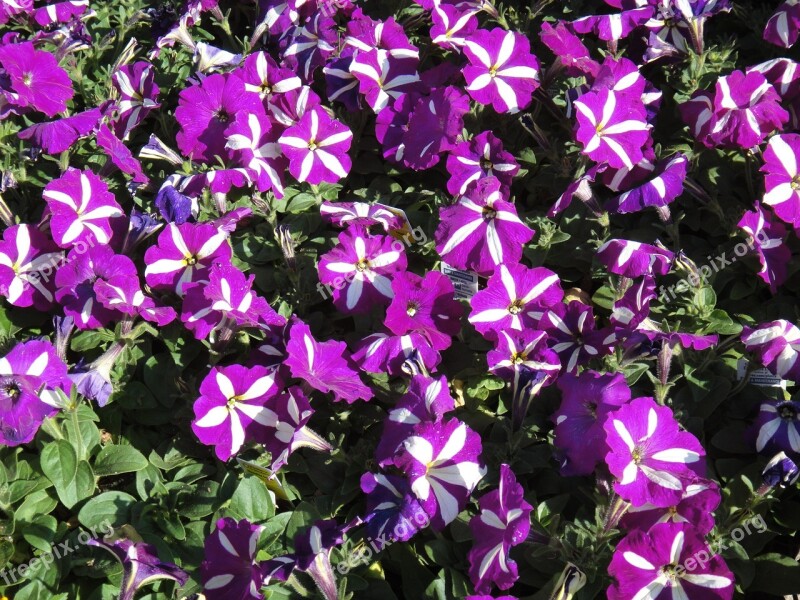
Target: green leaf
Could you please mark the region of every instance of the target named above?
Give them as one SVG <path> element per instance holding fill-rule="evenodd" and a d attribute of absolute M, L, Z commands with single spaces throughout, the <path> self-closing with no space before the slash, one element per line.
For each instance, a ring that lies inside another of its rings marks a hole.
<path fill-rule="evenodd" d="M 248 520 L 254 523 L 261 523 L 274 515 L 274 504 L 265 484 L 256 477 L 245 477 L 241 482 L 234 493 L 228 508 L 228 513 L 235 518 Z"/>
<path fill-rule="evenodd" d="M 131 446 L 123 445 L 110 445 L 103 448 L 96 459 L 94 467 L 95 474 L 99 476 L 118 475 L 116 474 L 135 472 L 145 469 L 149 465 L 147 458 L 140 452 Z"/>
<path fill-rule="evenodd" d="M 759 591 L 778 596 L 796 594 L 800 589 L 800 564 L 793 558 L 775 553 L 770 553 L 754 558 L 755 576 L 747 592 Z"/>
<path fill-rule="evenodd" d="M 78 515 L 78 521 L 87 528 L 98 527 L 107 521 L 114 528 L 131 521 L 131 509 L 136 503 L 136 499 L 129 494 L 118 491 L 107 491 L 88 501 L 81 509 Z"/>
<path fill-rule="evenodd" d="M 95 478 L 91 468 L 86 461 L 78 461 L 75 450 L 67 440 L 59 440 L 45 446 L 42 451 L 41 460 L 42 471 L 54 485 L 60 501 L 69 509 L 92 494 L 95 487 Z"/>

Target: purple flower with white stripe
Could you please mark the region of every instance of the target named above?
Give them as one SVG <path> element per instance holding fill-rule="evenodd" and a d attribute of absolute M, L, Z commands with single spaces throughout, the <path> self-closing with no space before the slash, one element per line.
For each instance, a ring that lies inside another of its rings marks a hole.
<path fill-rule="evenodd" d="M 54 241 L 63 248 L 69 248 L 80 242 L 106 244 L 110 241 L 112 234 L 111 218 L 124 216 L 124 213 L 105 183 L 91 171 L 69 168 L 62 176 L 48 183 L 44 190 L 43 195 L 51 215 L 50 225 Z"/>
<path fill-rule="evenodd" d="M 553 381 L 558 375 L 562 366 L 555 352 L 547 347 L 547 336 L 546 332 L 529 329 L 521 331 L 504 330 L 498 333 L 494 349 L 488 352 L 487 357 L 489 371 L 512 383 L 512 387 L 516 388 L 519 384 L 520 377 L 534 371 L 543 373 Z"/>
<path fill-rule="evenodd" d="M 288 128 L 278 140 L 280 147 L 289 161 L 289 171 L 299 181 L 316 185 L 323 182 L 335 183 L 347 176 L 352 164 L 348 152 L 354 135 L 347 126 L 329 116 L 327 112 L 320 107 L 314 107 L 303 115 L 297 124 Z"/>
<path fill-rule="evenodd" d="M 357 343 L 353 358 L 362 370 L 374 373 L 387 373 L 394 376 L 404 374 L 403 365 L 409 359 L 416 357 L 429 371 L 433 371 L 441 360 L 440 354 L 431 344 L 427 336 L 423 333 L 413 331 L 403 335 L 393 335 L 389 333 L 379 332 L 368 336 Z"/>
<path fill-rule="evenodd" d="M 597 330 L 592 308 L 577 300 L 572 300 L 568 304 L 558 303 L 545 311 L 538 324 L 539 329 L 546 331 L 549 337 L 549 345 L 559 356 L 566 372 L 575 372 L 579 365 L 583 365 L 592 359 L 612 353 L 616 337 L 613 331 L 607 328 Z"/>
<path fill-rule="evenodd" d="M 183 295 L 183 286 L 188 283 L 207 281 L 208 270 L 215 262 L 230 263 L 232 252 L 226 233 L 207 223 L 201 224 L 186 223 L 179 225 L 171 223 L 159 234 L 157 245 L 148 248 L 145 254 L 145 278 L 148 285 L 158 289 L 174 291 L 179 295 Z"/>
<path fill-rule="evenodd" d="M 389 538 L 397 542 L 408 541 L 431 520 L 414 495 L 409 484 L 404 478 L 393 475 L 366 473 L 361 477 L 360 484 L 361 489 L 366 495 L 366 506 L 367 514 L 364 519 L 369 537 L 377 540 Z"/>
<path fill-rule="evenodd" d="M 478 27 L 478 21 L 475 15 L 477 11 L 471 8 L 464 10 L 451 4 L 440 3 L 433 7 L 431 14 L 432 26 L 430 32 L 430 37 L 433 43 L 445 49 L 456 50 L 464 46 L 467 40 L 474 34 Z"/>
<path fill-rule="evenodd" d="M 539 65 L 535 56 L 531 53 L 529 40 L 523 34 L 498 28 L 490 30 L 479 29 L 467 40 L 463 48 L 464 53 L 470 63 L 462 70 L 467 84 L 466 89 L 472 98 L 481 104 L 492 105 L 497 112 L 514 114 L 531 105 L 533 93 L 539 85 L 538 76 Z"/>
<path fill-rule="evenodd" d="M 708 545 L 704 537 L 696 531 L 693 524 L 683 523 L 662 523 L 653 526 L 648 532 L 638 530 L 629 534 L 617 544 L 608 572 L 616 580 L 607 590 L 608 600 L 642 600 L 646 598 L 657 598 L 719 600 L 731 600 L 734 592 L 734 576 L 720 555 L 716 553 L 707 561 L 698 561 L 697 557 L 707 555 Z"/>
<path fill-rule="evenodd" d="M 332 292 L 334 304 L 339 311 L 346 314 L 365 313 L 370 312 L 374 306 L 387 306 L 393 297 L 391 283 L 392 273 L 406 270 L 406 258 L 403 245 L 389 236 L 370 236 L 365 229 L 352 226 L 339 234 L 337 245 L 321 257 L 318 266 L 320 281 L 323 285 L 335 285 Z"/>
<path fill-rule="evenodd" d="M 761 324 L 756 327 L 744 327 L 741 338 L 746 350 L 754 353 L 757 361 L 779 377 L 796 381 L 800 381 L 800 362 L 797 358 L 800 354 L 800 329 L 791 322 L 784 320 L 778 320 Z"/>
<path fill-rule="evenodd" d="M 675 505 L 681 500 L 686 486 L 698 475 L 703 475 L 705 469 L 702 458 L 706 453 L 695 436 L 681 429 L 669 407 L 657 405 L 652 398 L 643 397 L 635 399 L 621 407 L 607 418 L 604 424 L 608 449 L 605 459 L 611 473 L 615 477 L 614 490 L 635 507 L 648 503 L 660 507 Z"/>
<path fill-rule="evenodd" d="M 387 233 L 404 228 L 405 223 L 404 219 L 396 209 L 379 203 L 353 202 L 332 202 L 324 201 L 320 207 L 320 214 L 324 220 L 338 227 L 345 227 L 354 226 L 369 227 L 380 224 Z"/>
<path fill-rule="evenodd" d="M 612 273 L 631 278 L 639 277 L 646 274 L 651 275 L 655 274 L 666 275 L 670 270 L 675 254 L 661 247 L 651 245 L 629 240 L 619 239 L 613 239 L 604 243 L 597 251 L 596 258 L 602 264 Z"/>
<path fill-rule="evenodd" d="M 479 134 L 470 140 L 459 143 L 449 154 L 447 160 L 447 170 L 450 175 L 447 185 L 448 192 L 454 195 L 465 195 L 470 184 L 486 177 L 496 177 L 501 184 L 504 194 L 504 200 L 508 199 L 513 178 L 519 171 L 519 166 L 513 156 L 504 150 L 502 142 L 488 130 Z"/>
<path fill-rule="evenodd" d="M 513 204 L 506 200 L 502 183 L 495 177 L 479 179 L 455 205 L 440 208 L 440 223 L 435 233 L 436 250 L 445 262 L 457 268 L 471 270 L 488 277 L 500 264 L 516 264 L 522 257 L 523 247 L 536 233 L 520 219 Z"/>
<path fill-rule="evenodd" d="M 555 273 L 543 267 L 538 267 L 530 269 L 520 264 L 509 266 L 502 264 L 489 279 L 486 289 L 478 292 L 471 300 L 471 311 L 469 320 L 483 336 L 494 339 L 500 332 L 506 330 L 522 331 L 526 329 L 537 329 L 538 322 L 547 308 L 559 302 L 564 297 L 559 278 Z"/>
<path fill-rule="evenodd" d="M 498 488 L 482 496 L 478 501 L 480 513 L 469 520 L 474 542 L 468 556 L 470 564 L 469 574 L 477 593 L 488 593 L 495 584 L 501 590 L 510 589 L 518 578 L 517 564 L 510 557 L 510 549 L 525 541 L 530 531 L 530 515 L 533 508 L 524 498 L 524 490 L 507 464 L 501 464 L 500 469 L 500 478 Z"/>
<path fill-rule="evenodd" d="M 274 411 L 267 407 L 267 400 L 278 393 L 275 376 L 263 367 L 256 366 L 249 368 L 238 365 L 214 367 L 203 380 L 199 389 L 201 395 L 194 404 L 195 419 L 192 423 L 192 430 L 203 444 L 214 446 L 216 455 L 221 461 L 226 461 L 241 450 L 245 443 L 252 441 L 259 442 L 263 439 L 271 440 L 276 419 Z"/>
<path fill-rule="evenodd" d="M 760 170 L 765 174 L 765 184 L 766 192 L 763 198 L 763 203 L 772 207 L 775 214 L 785 222 L 796 228 L 800 227 L 800 134 L 782 134 L 771 137 L 763 153 L 764 164 Z"/>
<path fill-rule="evenodd" d="M 365 52 L 360 52 L 354 57 L 349 70 L 359 81 L 359 91 L 364 96 L 367 103 L 375 113 L 379 113 L 388 106 L 402 94 L 420 90 L 420 79 L 417 70 L 419 63 L 417 59 L 393 57 L 387 50 L 378 49 Z"/>
<path fill-rule="evenodd" d="M 136 127 L 154 110 L 161 107 L 157 100 L 160 91 L 158 86 L 154 83 L 155 73 L 152 65 L 143 61 L 139 61 L 129 65 L 122 65 L 112 75 L 112 83 L 119 96 L 116 103 L 118 112 L 113 122 L 113 128 L 117 136 L 122 140 L 126 140 L 132 130 Z"/>
<path fill-rule="evenodd" d="M 0 411 L 4 417 L 0 421 L 0 444 L 7 446 L 16 446 L 30 442 L 36 434 L 44 419 L 55 414 L 60 406 L 60 397 L 69 394 L 71 384 L 67 376 L 67 366 L 59 356 L 53 345 L 46 341 L 32 340 L 16 344 L 0 361 Z"/>
<path fill-rule="evenodd" d="M 631 168 L 643 158 L 643 149 L 649 140 L 651 126 L 647 123 L 646 114 L 640 96 L 626 92 L 619 92 L 606 88 L 582 94 L 574 104 L 578 126 L 576 133 L 576 138 L 582 146 L 582 152 L 598 163 L 605 163 L 614 168 Z"/>
<path fill-rule="evenodd" d="M 686 177 L 688 158 L 683 153 L 677 153 L 671 158 L 654 164 L 645 158 L 639 165 L 650 171 L 650 175 L 648 179 L 623 193 L 609 201 L 606 205 L 607 210 L 622 214 L 637 212 L 649 207 L 661 208 L 666 206 L 676 199 L 683 191 L 683 183 Z"/>
<path fill-rule="evenodd" d="M 246 58 L 243 65 L 237 72 L 244 82 L 246 91 L 259 94 L 261 100 L 269 100 L 275 94 L 284 94 L 291 91 L 297 90 L 302 87 L 302 81 L 292 69 L 279 67 L 271 57 L 266 52 L 260 51 L 251 54 Z"/>
<path fill-rule="evenodd" d="M 240 156 L 241 164 L 252 172 L 259 191 L 264 192 L 271 189 L 277 198 L 282 198 L 284 191 L 283 175 L 288 165 L 278 142 L 282 129 L 271 121 L 263 107 L 256 110 L 239 112 L 235 120 L 225 132 L 227 139 L 226 148 L 237 152 Z"/>
<path fill-rule="evenodd" d="M 758 257 L 760 268 L 758 275 L 768 285 L 770 290 L 773 294 L 777 292 L 777 288 L 785 282 L 788 276 L 788 267 L 792 257 L 790 248 L 786 245 L 787 230 L 783 223 L 775 218 L 771 212 L 763 208 L 760 203 L 756 202 L 754 211 L 746 211 L 737 224 L 749 237 L 749 247 Z"/>
<path fill-rule="evenodd" d="M 49 237 L 31 225 L 22 224 L 6 228 L 0 242 L 0 288 L 5 299 L 14 306 L 25 307 L 33 306 L 40 311 L 46 311 L 53 307 L 55 287 L 53 273 L 63 260 L 63 254 Z"/>
<path fill-rule="evenodd" d="M 774 401 L 766 401 L 761 404 L 758 416 L 753 426 L 756 439 L 755 446 L 757 451 L 769 455 L 782 451 L 794 456 L 800 455 L 800 402 L 789 400 L 780 402 Z"/>
<path fill-rule="evenodd" d="M 638 529 L 645 532 L 658 523 L 690 523 L 699 534 L 707 534 L 714 528 L 715 522 L 713 513 L 720 503 L 721 499 L 719 487 L 714 481 L 701 478 L 697 479 L 686 485 L 682 498 L 677 504 L 667 507 L 657 507 L 647 504 L 637 507 L 629 507 L 619 523 L 626 530 Z"/>
<path fill-rule="evenodd" d="M 777 8 L 766 24 L 763 34 L 763 39 L 777 46 L 785 48 L 790 48 L 796 43 L 800 33 L 800 1 L 796 0 L 784 0 Z"/>
<path fill-rule="evenodd" d="M 479 459 L 482 449 L 480 436 L 461 421 L 455 418 L 445 422 L 423 422 L 415 429 L 414 434 L 404 441 L 403 448 L 395 459 L 395 464 L 410 480 L 412 490 L 431 519 L 431 525 L 434 530 L 440 531 L 457 517 L 466 504 L 468 498 L 486 472 Z"/>
<path fill-rule="evenodd" d="M 294 27 L 287 31 L 282 41 L 286 46 L 282 53 L 284 59 L 283 63 L 300 74 L 306 82 L 312 81 L 314 71 L 326 61 L 335 51 L 335 45 L 338 41 L 338 33 L 334 20 L 321 11 L 317 11 L 300 26 Z"/>
<path fill-rule="evenodd" d="M 610 43 L 614 48 L 617 41 L 628 36 L 635 28 L 645 24 L 653 16 L 653 8 L 649 6 L 628 10 L 624 10 L 620 13 L 593 15 L 579 18 L 569 23 L 569 27 L 578 34 L 585 34 L 592 33 L 602 40 Z"/>

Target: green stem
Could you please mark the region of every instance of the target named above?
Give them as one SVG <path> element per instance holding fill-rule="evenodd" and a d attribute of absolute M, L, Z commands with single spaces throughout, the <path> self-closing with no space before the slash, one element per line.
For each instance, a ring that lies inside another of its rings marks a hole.
<path fill-rule="evenodd" d="M 64 436 L 54 419 L 51 417 L 45 419 L 42 424 L 41 429 L 43 430 L 55 440 L 59 440 L 64 439 Z"/>
<path fill-rule="evenodd" d="M 69 411 L 71 423 L 75 429 L 78 459 L 81 460 L 87 458 L 86 453 L 86 449 L 84 445 L 78 417 L 77 405 L 75 408 Z"/>

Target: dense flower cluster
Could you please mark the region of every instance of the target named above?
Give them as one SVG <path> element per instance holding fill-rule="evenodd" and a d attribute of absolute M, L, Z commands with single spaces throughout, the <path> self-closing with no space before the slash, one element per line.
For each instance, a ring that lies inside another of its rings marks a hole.
<path fill-rule="evenodd" d="M 130 40 L 92 34 L 119 18 L 99 2 L 8 0 L 0 6 L 0 144 L 22 150 L 23 168 L 2 162 L 0 263 L 2 356 L 0 360 L 0 512 L 14 516 L 3 535 L 41 551 L 108 512 L 115 536 L 82 543 L 107 550 L 122 566 L 120 598 L 130 599 L 147 584 L 167 598 L 177 587 L 212 598 L 239 600 L 299 590 L 307 577 L 325 599 L 391 594 L 391 581 L 402 581 L 405 597 L 504 598 L 598 596 L 621 600 L 716 599 L 769 591 L 771 567 L 744 566 L 742 558 L 793 530 L 795 502 L 775 513 L 775 535 L 739 546 L 736 529 L 771 510 L 767 495 L 795 486 L 800 470 L 800 401 L 786 389 L 800 380 L 794 256 L 800 231 L 800 69 L 794 59 L 763 56 L 743 64 L 705 41 L 712 23 L 733 17 L 729 0 L 608 0 L 587 16 L 565 6 L 496 6 L 487 0 L 416 0 L 396 9 L 348 0 L 296 0 L 143 2 L 119 24 Z M 800 35 L 800 2 L 785 0 L 757 32 L 778 49 L 791 48 Z M 729 553 L 710 551 L 712 541 L 730 536 L 737 544 Z M 788 570 L 777 542 L 762 558 Z M 734 312 L 717 292 L 753 303 Z M 87 54 L 103 76 L 95 83 L 84 68 Z M 63 528 L 51 514 L 59 503 L 71 518 Z M 33 580 L 27 598 L 44 594 L 44 581 Z M 74 567 L 76 575 L 94 568 L 94 559 Z M 4 562 L 21 556 L 3 545 Z"/>

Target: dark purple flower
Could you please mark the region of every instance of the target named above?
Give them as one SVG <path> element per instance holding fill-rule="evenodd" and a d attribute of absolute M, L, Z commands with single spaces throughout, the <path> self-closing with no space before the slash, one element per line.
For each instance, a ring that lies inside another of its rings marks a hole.
<path fill-rule="evenodd" d="M 763 33 L 763 39 L 775 45 L 785 48 L 790 48 L 795 44 L 800 34 L 800 4 L 795 0 L 786 0 L 779 5 L 767 23 Z"/>
<path fill-rule="evenodd" d="M 398 542 L 407 541 L 428 524 L 430 519 L 412 492 L 408 483 L 404 478 L 393 475 L 366 473 L 360 479 L 361 490 L 366 494 L 366 515 L 364 519 L 369 536 L 374 540 L 390 539 Z"/>
<path fill-rule="evenodd" d="M 490 132 L 486 131 L 479 134 L 470 140 L 459 143 L 449 154 L 447 160 L 447 170 L 450 175 L 447 185 L 448 192 L 455 196 L 465 194 L 470 184 L 486 177 L 496 177 L 505 191 L 504 200 L 508 198 L 513 177 L 519 172 L 519 165 L 511 154 L 505 151 L 501 141 Z"/>
<path fill-rule="evenodd" d="M 613 239 L 604 243 L 597 251 L 596 256 L 599 262 L 605 266 L 612 273 L 631 278 L 638 277 L 647 274 L 665 275 L 669 272 L 674 257 L 673 253 L 663 248 L 629 240 L 619 239 Z"/>
<path fill-rule="evenodd" d="M 749 247 L 757 254 L 761 267 L 758 275 L 769 287 L 773 294 L 777 292 L 777 288 L 784 283 L 788 275 L 788 269 L 791 258 L 791 252 L 785 242 L 788 232 L 783 223 L 776 219 L 771 212 L 764 209 L 757 201 L 754 211 L 746 211 L 737 225 L 749 236 Z"/>

